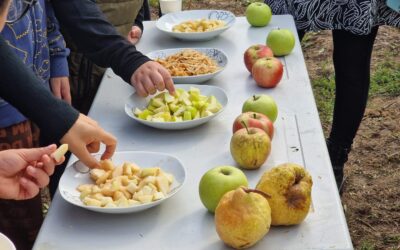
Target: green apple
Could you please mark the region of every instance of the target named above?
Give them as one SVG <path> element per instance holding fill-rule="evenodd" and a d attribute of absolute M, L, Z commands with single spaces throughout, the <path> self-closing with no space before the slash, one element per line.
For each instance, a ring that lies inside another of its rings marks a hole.
<path fill-rule="evenodd" d="M 271 30 L 268 34 L 266 42 L 267 46 L 271 48 L 273 52 L 274 56 L 284 56 L 290 54 L 293 49 L 295 45 L 295 37 L 292 31 L 288 29 L 278 29 Z"/>
<path fill-rule="evenodd" d="M 242 108 L 242 113 L 251 111 L 252 112 L 256 112 L 261 113 L 265 115 L 274 123 L 276 119 L 278 114 L 278 110 L 277 105 L 274 99 L 271 97 L 267 95 L 263 94 L 259 95 L 254 95 L 245 101 Z"/>
<path fill-rule="evenodd" d="M 209 212 L 214 213 L 215 209 L 218 205 L 219 201 L 224 194 L 241 186 L 248 187 L 248 182 L 247 178 L 243 172 L 239 169 L 235 167 L 231 166 L 220 166 L 212 169 L 206 172 L 202 177 L 200 181 L 199 188 L 200 199 Z"/>
<path fill-rule="evenodd" d="M 250 25 L 257 27 L 262 27 L 268 25 L 271 19 L 272 15 L 271 9 L 270 8 L 267 4 L 260 2 L 253 2 L 255 3 L 251 3 L 246 9 L 246 13 L 245 11 L 246 18 Z"/>

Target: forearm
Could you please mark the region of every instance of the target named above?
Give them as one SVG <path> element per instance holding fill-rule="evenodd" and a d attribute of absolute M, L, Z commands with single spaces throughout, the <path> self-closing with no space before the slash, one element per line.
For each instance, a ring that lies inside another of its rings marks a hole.
<path fill-rule="evenodd" d="M 123 37 L 119 35 L 115 29 L 105 18 L 94 2 L 89 0 L 53 0 L 52 3 L 57 17 L 59 21 L 65 28 L 70 37 L 74 40 L 77 45 L 79 50 L 87 56 L 94 62 L 100 66 L 105 67 L 111 67 L 115 73 L 121 76 L 125 81 L 129 82 L 134 71 L 150 59 L 145 56 L 141 53 L 137 51 L 135 47 Z"/>
<path fill-rule="evenodd" d="M 38 125 L 42 132 L 42 138 L 45 143 L 58 142 L 72 126 L 78 117 L 79 113 L 63 101 L 57 99 L 47 90 L 43 84 L 33 73 L 30 69 L 28 69 L 9 47 L 0 35 L 0 60 L 1 64 L 0 71 L 0 96 L 15 107 L 22 113 Z"/>

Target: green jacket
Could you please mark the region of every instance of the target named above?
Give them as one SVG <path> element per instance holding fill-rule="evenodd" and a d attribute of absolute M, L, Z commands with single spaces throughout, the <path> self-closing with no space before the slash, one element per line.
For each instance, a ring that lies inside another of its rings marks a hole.
<path fill-rule="evenodd" d="M 67 46 L 72 50 L 68 59 L 70 74 L 70 86 L 73 106 L 82 113 L 87 114 L 95 96 L 100 83 L 105 71 L 105 69 L 98 66 L 85 57 L 82 53 L 78 52 L 75 45 L 72 43 L 67 34 L 66 33 L 65 38 Z M 96 0 L 96 3 L 105 15 L 109 22 L 113 24 L 122 36 L 126 37 L 133 25 L 138 25 L 143 31 L 144 8 L 144 0 Z"/>
<path fill-rule="evenodd" d="M 96 0 L 97 5 L 98 5 L 107 18 L 117 29 L 125 37 L 130 31 L 133 24 L 138 24 L 135 21 L 137 16 L 143 5 L 143 0 Z M 141 21 L 139 22 L 143 21 L 143 17 Z"/>

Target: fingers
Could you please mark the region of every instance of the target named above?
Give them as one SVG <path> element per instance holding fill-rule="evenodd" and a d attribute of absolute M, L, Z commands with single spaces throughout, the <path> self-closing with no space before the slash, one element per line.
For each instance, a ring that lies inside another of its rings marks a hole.
<path fill-rule="evenodd" d="M 103 143 L 105 144 L 106 148 L 101 158 L 102 160 L 106 159 L 110 159 L 113 155 L 115 151 L 117 143 L 117 141 L 115 137 L 109 133 L 103 131 L 103 135 L 102 142 Z"/>
<path fill-rule="evenodd" d="M 151 94 L 151 95 L 155 94 L 157 90 L 162 91 L 166 89 L 172 94 L 174 94 L 175 90 L 173 82 L 170 73 L 166 69 L 156 62 L 151 61 L 147 62 L 138 68 L 134 73 L 131 78 L 131 82 L 133 86 L 134 86 L 136 90 L 138 95 L 145 97 Z"/>
<path fill-rule="evenodd" d="M 76 146 L 74 151 L 73 152 L 76 156 L 77 158 L 81 160 L 81 162 L 90 168 L 96 168 L 100 167 L 100 165 L 98 161 L 90 154 L 85 144 L 79 144 L 79 146 Z"/>
<path fill-rule="evenodd" d="M 100 142 L 96 141 L 96 142 L 91 143 L 87 145 L 87 148 L 90 153 L 97 153 L 100 149 Z"/>
<path fill-rule="evenodd" d="M 54 96 L 60 99 L 62 99 L 61 92 L 61 82 L 59 78 L 51 78 L 50 81 L 51 89 Z"/>
<path fill-rule="evenodd" d="M 175 91 L 175 89 L 173 81 L 171 76 L 169 72 L 164 68 L 160 68 L 159 71 L 163 79 L 164 84 L 165 82 L 165 87 L 169 92 L 170 94 L 174 95 Z"/>
<path fill-rule="evenodd" d="M 39 191 L 39 187 L 32 181 L 27 178 L 23 177 L 22 176 L 19 182 L 23 190 L 20 194 L 18 198 L 20 200 L 26 199 L 30 199 L 38 195 Z"/>
<path fill-rule="evenodd" d="M 56 150 L 57 146 L 54 144 L 51 145 L 46 147 L 39 148 L 23 149 L 18 149 L 17 152 L 26 162 L 30 162 L 39 161 L 42 157 L 44 155 L 49 155 Z"/>
<path fill-rule="evenodd" d="M 66 102 L 69 104 L 71 104 L 72 99 L 71 97 L 70 86 L 69 79 L 67 77 L 63 77 L 61 80 L 61 98 Z"/>
<path fill-rule="evenodd" d="M 49 175 L 43 170 L 39 168 L 36 168 L 32 166 L 28 166 L 26 170 L 26 174 L 36 183 L 38 187 L 43 188 L 47 186 L 49 182 Z"/>
<path fill-rule="evenodd" d="M 40 168 L 44 171 L 45 171 L 47 175 L 51 176 L 54 172 L 55 167 L 56 163 L 47 155 L 43 155 L 41 160 L 41 164 L 36 166 L 36 168 Z M 60 164 L 62 163 L 58 163 L 56 164 Z"/>

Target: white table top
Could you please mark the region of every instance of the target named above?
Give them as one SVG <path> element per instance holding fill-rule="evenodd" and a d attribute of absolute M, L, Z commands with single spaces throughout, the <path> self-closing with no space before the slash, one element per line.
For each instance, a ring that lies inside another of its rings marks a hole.
<path fill-rule="evenodd" d="M 71 205 L 63 200 L 60 195 L 56 194 L 33 249 L 39 250 L 102 249 L 225 249 L 226 247 L 218 237 L 213 221 L 213 215 L 207 213 L 199 198 L 198 191 L 198 184 L 201 177 L 208 169 L 221 165 L 235 165 L 229 151 L 229 145 L 233 120 L 241 111 L 242 103 L 249 97 L 256 93 L 264 93 L 273 96 L 279 106 L 279 116 L 275 125 L 276 131 L 272 146 L 272 155 L 260 169 L 255 171 L 245 171 L 253 188 L 263 172 L 278 163 L 289 161 L 296 162 L 306 167 L 312 175 L 314 183 L 312 194 L 313 208 L 303 223 L 292 227 L 275 227 L 252 249 L 353 249 L 330 163 L 318 114 L 298 39 L 294 51 L 284 59 L 285 67 L 285 74 L 281 83 L 275 89 L 262 89 L 257 87 L 243 64 L 243 52 L 251 45 L 265 42 L 268 31 L 274 27 L 288 28 L 296 32 L 292 16 L 273 16 L 271 23 L 265 28 L 251 28 L 243 17 L 239 17 L 233 27 L 214 40 L 203 42 L 182 42 L 169 37 L 156 30 L 154 22 L 145 22 L 145 33 L 137 48 L 144 53 L 165 48 L 184 47 L 215 47 L 224 51 L 228 56 L 229 63 L 225 70 L 215 78 L 206 83 L 224 88 L 229 96 L 229 104 L 222 114 L 203 126 L 183 131 L 164 131 L 146 127 L 134 121 L 124 113 L 124 100 L 133 92 L 132 88 L 109 70 L 104 78 L 89 115 L 99 122 L 102 127 L 115 135 L 118 139 L 118 151 L 133 150 L 157 151 L 172 154 L 179 158 L 187 168 L 187 182 L 181 191 L 169 200 L 154 208 L 135 214 L 115 215 L 96 213 Z"/>

